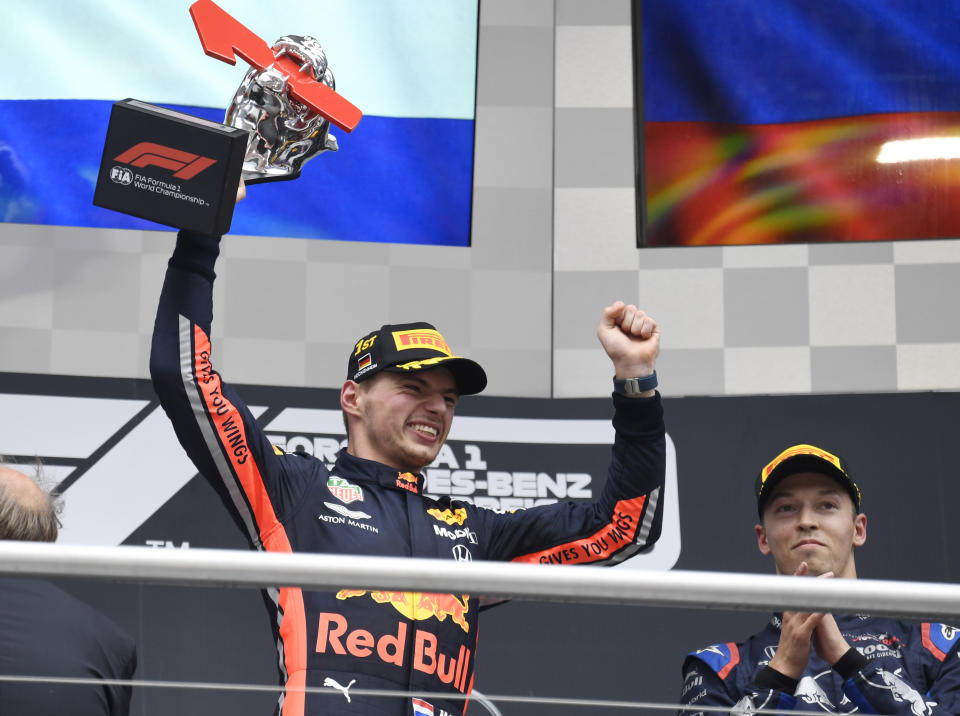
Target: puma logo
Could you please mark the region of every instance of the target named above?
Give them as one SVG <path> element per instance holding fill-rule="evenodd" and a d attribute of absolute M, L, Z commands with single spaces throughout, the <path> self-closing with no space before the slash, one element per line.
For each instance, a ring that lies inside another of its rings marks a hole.
<path fill-rule="evenodd" d="M 349 684 L 345 686 L 340 685 L 337 681 L 330 677 L 326 677 L 323 683 L 323 687 L 327 687 L 332 688 L 342 693 L 346 699 L 348 703 L 351 703 L 351 698 L 348 691 L 356 681 L 355 679 L 351 680 Z"/>

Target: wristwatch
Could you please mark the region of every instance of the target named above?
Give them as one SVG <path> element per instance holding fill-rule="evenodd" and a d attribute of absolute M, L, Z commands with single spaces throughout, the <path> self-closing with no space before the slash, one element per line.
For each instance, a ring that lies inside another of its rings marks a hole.
<path fill-rule="evenodd" d="M 643 377 L 635 377 L 624 379 L 618 379 L 614 376 L 613 383 L 614 392 L 624 395 L 637 395 L 657 387 L 658 383 L 656 370 L 651 375 Z"/>

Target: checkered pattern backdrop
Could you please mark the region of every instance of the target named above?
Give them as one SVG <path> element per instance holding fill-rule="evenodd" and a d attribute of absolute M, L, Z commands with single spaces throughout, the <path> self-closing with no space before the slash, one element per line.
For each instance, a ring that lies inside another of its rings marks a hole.
<path fill-rule="evenodd" d="M 656 249 L 635 248 L 632 79 L 629 0 L 481 0 L 473 247 L 461 249 L 228 236 L 218 271 L 214 339 L 218 367 L 232 382 L 337 387 L 345 375 L 346 351 L 359 335 L 383 323 L 427 320 L 436 324 L 457 351 L 478 359 L 490 372 L 490 395 L 571 397 L 601 395 L 609 390 L 610 368 L 593 335 L 601 306 L 618 298 L 639 303 L 660 320 L 665 335 L 659 371 L 666 395 L 700 395 L 960 389 L 960 322 L 954 314 L 960 298 L 960 240 L 838 245 Z M 145 378 L 153 313 L 174 234 L 0 224 L 0 371 Z"/>

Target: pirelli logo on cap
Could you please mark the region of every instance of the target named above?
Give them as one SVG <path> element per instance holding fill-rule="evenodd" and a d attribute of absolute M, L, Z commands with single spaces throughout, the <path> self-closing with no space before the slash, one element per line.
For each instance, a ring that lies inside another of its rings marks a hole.
<path fill-rule="evenodd" d="M 840 458 L 830 453 L 815 446 L 804 444 L 793 446 L 785 450 L 777 456 L 769 463 L 765 466 L 761 472 L 761 484 L 765 483 L 770 474 L 776 469 L 776 467 L 789 458 L 799 455 L 811 455 L 822 459 L 834 465 L 840 472 L 845 474 L 841 465 Z"/>
<path fill-rule="evenodd" d="M 449 357 L 454 355 L 440 333 L 430 329 L 412 329 L 414 330 L 396 331 L 392 334 L 398 351 L 410 349 L 428 349 L 438 351 Z"/>

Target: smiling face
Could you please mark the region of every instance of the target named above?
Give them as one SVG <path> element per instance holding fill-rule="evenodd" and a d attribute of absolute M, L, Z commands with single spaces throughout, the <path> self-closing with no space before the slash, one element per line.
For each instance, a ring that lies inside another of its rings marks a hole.
<path fill-rule="evenodd" d="M 809 575 L 815 576 L 832 571 L 836 577 L 856 578 L 854 547 L 864 544 L 866 537 L 866 515 L 855 513 L 852 499 L 836 480 L 818 473 L 806 472 L 788 476 L 776 487 L 764 507 L 762 523 L 755 527 L 759 548 L 762 554 L 772 554 L 779 574 L 793 575 L 801 562 L 807 562 Z"/>
<path fill-rule="evenodd" d="M 458 397 L 453 376 L 445 367 L 401 374 L 384 371 L 359 384 L 348 380 L 341 391 L 341 406 L 348 416 L 350 427 L 348 451 L 355 456 L 380 462 L 403 471 L 417 472 L 434 460 L 449 431 Z"/>

